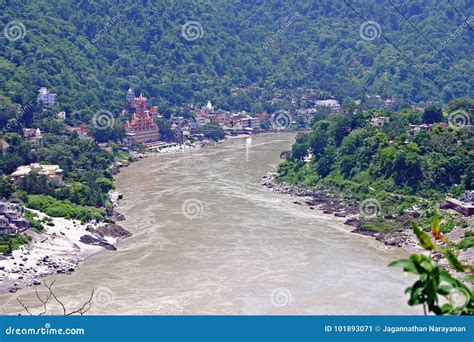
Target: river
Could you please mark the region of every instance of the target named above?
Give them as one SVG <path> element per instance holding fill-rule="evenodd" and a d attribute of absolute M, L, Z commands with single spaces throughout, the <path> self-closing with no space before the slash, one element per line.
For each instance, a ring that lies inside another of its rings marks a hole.
<path fill-rule="evenodd" d="M 57 294 L 69 306 L 78 305 L 87 299 L 91 289 L 97 293 L 90 314 L 364 314 L 411 314 L 420 312 L 407 306 L 403 292 L 408 283 L 400 269 L 387 268 L 389 261 L 406 256 L 402 250 L 388 248 L 370 238 L 355 234 L 338 219 L 307 207 L 294 204 L 289 196 L 271 193 L 259 184 L 260 178 L 279 163 L 280 152 L 291 148 L 295 135 L 287 133 L 228 140 L 216 146 L 194 151 L 143 159 L 122 170 L 117 179 L 117 188 L 125 194 L 118 210 L 128 218 L 121 223 L 135 235 L 120 244 L 118 251 L 104 251 L 85 260 L 72 275 L 55 275 Z M 30 288 L 17 292 L 26 302 L 34 303 L 34 291 Z M 13 306 L 10 293 L 0 296 L 0 303 L 6 299 Z M 2 305 L 2 313 L 14 313 L 10 307 Z"/>

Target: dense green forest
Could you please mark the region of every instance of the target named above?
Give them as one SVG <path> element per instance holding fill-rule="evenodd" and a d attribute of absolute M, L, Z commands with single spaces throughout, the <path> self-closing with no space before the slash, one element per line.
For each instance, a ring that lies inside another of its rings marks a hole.
<path fill-rule="evenodd" d="M 327 0 L 313 1 L 270 0 L 266 1 L 245 0 L 237 1 L 218 0 L 180 1 L 115 1 L 112 7 L 108 1 L 40 1 L 5 0 L 0 5 L 0 18 L 3 25 L 17 21 L 24 26 L 19 39 L 1 38 L 0 51 L 0 127 L 17 113 L 16 103 L 28 108 L 35 102 L 38 87 L 47 86 L 58 94 L 59 110 L 65 110 L 83 121 L 89 121 L 91 112 L 102 108 L 116 112 L 123 107 L 124 92 L 131 86 L 144 93 L 155 102 L 170 105 L 188 102 L 203 104 L 210 98 L 220 108 L 258 110 L 258 107 L 247 108 L 249 101 L 240 101 L 239 96 L 231 96 L 231 87 L 255 84 L 264 88 L 270 97 L 273 90 L 300 87 L 320 88 L 341 100 L 347 97 L 360 98 L 368 93 L 414 101 L 439 100 L 447 103 L 451 98 L 468 95 L 472 90 L 468 81 L 473 78 L 472 41 L 472 7 L 469 0 L 457 0 L 453 8 L 447 3 L 434 0 L 396 2 L 370 0 L 360 1 Z M 381 29 L 373 40 L 363 40 L 359 31 L 364 19 L 376 22 Z M 186 40 L 182 33 L 183 25 L 190 21 L 198 21 L 202 28 L 196 40 Z"/>

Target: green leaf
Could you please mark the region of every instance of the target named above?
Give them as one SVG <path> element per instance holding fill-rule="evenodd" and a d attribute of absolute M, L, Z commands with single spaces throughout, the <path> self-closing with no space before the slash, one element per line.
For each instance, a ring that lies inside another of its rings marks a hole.
<path fill-rule="evenodd" d="M 456 279 L 451 276 L 447 271 L 443 270 L 441 270 L 440 273 L 440 278 L 441 280 L 446 282 L 454 287 L 458 286 L 460 282 Z"/>
<path fill-rule="evenodd" d="M 433 270 L 433 266 L 431 262 L 429 261 L 431 260 L 423 260 L 420 265 L 427 271 L 430 272 L 434 271 Z"/>
<path fill-rule="evenodd" d="M 472 283 L 474 283 L 474 275 L 461 275 L 463 276 L 458 277 L 462 280 Z"/>
<path fill-rule="evenodd" d="M 441 233 L 440 221 L 440 217 L 437 213 L 433 218 L 431 226 L 431 230 L 433 237 L 435 237 L 436 240 L 441 240 L 443 239 L 443 235 Z"/>
<path fill-rule="evenodd" d="M 462 272 L 466 269 L 465 268 L 457 258 L 454 252 L 449 248 L 445 248 L 441 250 L 443 254 L 449 262 L 450 265 L 456 270 Z"/>
<path fill-rule="evenodd" d="M 453 308 L 451 304 L 447 303 L 441 306 L 441 310 L 443 314 L 449 314 L 452 310 Z"/>
<path fill-rule="evenodd" d="M 438 293 L 444 296 L 447 296 L 453 288 L 452 286 L 444 285 L 440 285 L 438 289 Z"/>
<path fill-rule="evenodd" d="M 400 259 L 402 260 L 397 260 L 392 262 L 387 266 L 392 267 L 403 267 L 403 270 L 406 272 L 414 273 L 415 274 L 419 274 L 419 273 L 413 261 L 409 259 Z"/>

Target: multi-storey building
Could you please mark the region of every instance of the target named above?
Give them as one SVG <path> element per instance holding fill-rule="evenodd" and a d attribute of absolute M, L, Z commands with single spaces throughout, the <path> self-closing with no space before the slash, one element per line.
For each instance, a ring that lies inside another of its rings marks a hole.
<path fill-rule="evenodd" d="M 42 87 L 38 90 L 38 94 L 37 99 L 38 103 L 44 107 L 48 108 L 53 106 L 56 102 L 56 98 L 57 94 L 49 92 L 47 88 L 46 87 Z"/>
<path fill-rule="evenodd" d="M 142 94 L 133 100 L 133 107 L 135 111 L 130 119 L 126 121 L 125 126 L 126 137 L 129 144 L 148 143 L 158 142 L 160 138 L 159 128 L 155 120 L 154 116 L 157 112 L 153 109 L 151 112 L 147 108 L 147 99 Z"/>

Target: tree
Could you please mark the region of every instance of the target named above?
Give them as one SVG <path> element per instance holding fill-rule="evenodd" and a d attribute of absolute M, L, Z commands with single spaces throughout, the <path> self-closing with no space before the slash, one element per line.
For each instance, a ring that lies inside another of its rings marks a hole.
<path fill-rule="evenodd" d="M 98 186 L 102 193 L 106 193 L 113 188 L 113 181 L 104 177 L 102 177 L 97 179 L 96 184 Z"/>
<path fill-rule="evenodd" d="M 70 199 L 72 202 L 83 205 L 83 204 L 89 203 L 91 198 L 92 192 L 90 187 L 84 184 L 77 182 L 71 186 Z"/>
<path fill-rule="evenodd" d="M 175 132 L 171 129 L 171 125 L 169 121 L 163 118 L 159 118 L 158 117 L 157 122 L 160 132 L 160 140 L 167 141 L 175 141 L 176 137 L 175 136 Z"/>
<path fill-rule="evenodd" d="M 51 190 L 46 175 L 39 174 L 32 171 L 25 177 L 23 182 L 22 187 L 27 193 L 34 194 L 49 194 Z"/>
<path fill-rule="evenodd" d="M 440 106 L 437 106 L 433 105 L 428 107 L 424 110 L 423 119 L 424 123 L 429 124 L 441 122 L 443 118 L 442 110 Z"/>
<path fill-rule="evenodd" d="M 106 127 L 105 129 L 99 129 L 94 127 L 90 127 L 89 132 L 94 139 L 99 142 L 118 141 L 122 141 L 125 136 L 125 132 L 124 127 L 117 119 L 114 124 L 110 127 Z"/>
<path fill-rule="evenodd" d="M 13 193 L 14 191 L 14 187 L 11 181 L 8 177 L 2 177 L 0 181 L 0 198 L 4 198 L 9 199 Z"/>
<path fill-rule="evenodd" d="M 458 110 L 462 110 L 469 111 L 469 109 L 474 108 L 474 100 L 467 98 L 462 98 L 458 99 L 454 99 L 449 102 L 448 107 L 448 112 L 452 113 L 453 112 Z"/>
<path fill-rule="evenodd" d="M 207 123 L 201 127 L 201 134 L 204 134 L 205 138 L 211 139 L 212 140 L 217 141 L 221 140 L 225 138 L 225 134 L 224 131 L 218 124 L 214 123 Z"/>

